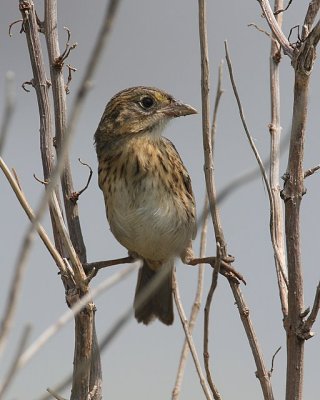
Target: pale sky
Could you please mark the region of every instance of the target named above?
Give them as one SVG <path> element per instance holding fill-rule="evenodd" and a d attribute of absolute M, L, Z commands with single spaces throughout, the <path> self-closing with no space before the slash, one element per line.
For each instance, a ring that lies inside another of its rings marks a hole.
<path fill-rule="evenodd" d="M 189 0 L 143 0 L 129 1 L 123 0 L 111 36 L 77 127 L 71 153 L 71 160 L 76 189 L 82 189 L 87 179 L 87 170 L 76 161 L 79 157 L 93 168 L 94 174 L 90 187 L 79 199 L 80 216 L 89 262 L 126 256 L 126 252 L 112 236 L 105 218 L 104 201 L 97 184 L 97 165 L 93 136 L 106 103 L 117 91 L 131 86 L 142 85 L 159 87 L 201 111 L 200 78 L 197 2 Z M 268 200 L 262 179 L 257 179 L 232 193 L 221 205 L 221 216 L 229 253 L 236 257 L 236 268 L 246 277 L 247 285 L 242 287 L 267 365 L 271 368 L 271 358 L 278 347 L 283 346 L 276 358 L 272 380 L 275 398 L 284 398 L 286 358 L 285 339 L 269 232 L 269 215 Z M 224 56 L 224 39 L 228 41 L 238 87 L 248 124 L 257 146 L 264 158 L 269 152 L 269 38 L 248 25 L 251 21 L 267 29 L 257 1 L 247 1 L 208 2 L 208 31 L 212 105 L 216 86 L 218 65 Z M 158 322 L 146 327 L 131 320 L 102 356 L 105 399 L 170 399 L 184 336 L 176 310 L 173 327 L 167 327 Z M 14 167 L 29 201 L 35 209 L 44 188 L 32 178 L 42 174 L 39 151 L 39 121 L 35 92 L 26 93 L 21 88 L 22 82 L 31 80 L 32 76 L 24 35 L 19 33 L 19 24 L 12 28 L 13 37 L 8 37 L 8 24 L 20 18 L 17 2 L 5 0 L 0 17 L 0 43 L 2 56 L 0 63 L 0 115 L 2 115 L 5 75 L 8 70 L 14 71 L 16 86 L 16 107 L 3 157 L 10 167 Z M 255 376 L 255 364 L 228 283 L 220 276 L 212 305 L 210 347 L 213 376 L 223 399 L 262 399 L 260 384 Z M 25 324 L 32 324 L 31 342 L 66 310 L 63 287 L 55 265 L 40 240 L 36 238 L 28 265 L 9 343 L 0 366 L 0 379 L 4 376 Z M 18 375 L 5 398 L 21 400 L 38 400 L 48 387 L 52 388 L 71 371 L 73 356 L 73 325 L 72 321 L 54 337 Z M 224 67 L 223 85 L 224 91 L 219 112 L 216 148 L 216 178 L 219 191 L 241 173 L 257 166 L 242 128 L 227 72 Z M 58 2 L 60 47 L 64 47 L 65 38 L 64 25 L 71 30 L 71 41 L 79 44 L 66 61 L 78 69 L 71 82 L 68 104 L 70 108 L 95 40 L 106 5 L 105 1 L 70 0 L 66 2 Z M 2 173 L 0 174 L 0 197 L 2 288 L 0 295 L 0 316 L 3 311 L 17 255 L 29 223 Z M 204 183 L 201 118 L 201 113 L 173 121 L 164 132 L 176 146 L 190 173 L 199 215 L 202 209 L 205 187 Z M 315 250 L 320 242 L 318 229 L 320 192 L 319 175 L 314 175 L 306 181 L 307 193 L 302 202 L 302 251 L 305 279 L 305 306 L 311 306 L 319 275 L 318 257 Z M 102 337 L 133 301 L 136 279 L 135 273 L 98 299 L 96 320 L 98 336 Z M 305 169 L 319 164 L 319 69 L 317 59 L 313 74 L 305 160 Z M 317 335 L 306 343 L 304 399 L 319 399 L 319 371 L 320 347 L 318 321 L 313 328 Z M 291 122 L 293 71 L 288 58 L 283 57 L 281 68 L 281 101 L 283 134 L 288 132 Z M 197 269 L 177 263 L 178 277 L 183 303 L 188 314 L 195 294 Z M 204 399 L 194 365 L 189 358 L 181 395 L 182 400 Z M 309 1 L 294 2 L 285 14 L 284 33 L 288 35 L 291 27 L 302 23 Z M 194 335 L 198 353 L 202 357 L 203 306 L 202 305 Z M 93 282 L 93 287 L 122 266 L 100 272 Z M 210 221 L 207 255 L 214 255 L 215 244 Z M 211 279 L 211 268 L 206 267 L 204 295 L 206 296 Z M 281 162 L 281 174 L 286 170 L 286 153 Z M 193 246 L 198 252 L 199 242 L 197 237 Z M 59 395 L 69 398 L 69 389 Z M 51 233 L 47 217 L 44 224 Z"/>

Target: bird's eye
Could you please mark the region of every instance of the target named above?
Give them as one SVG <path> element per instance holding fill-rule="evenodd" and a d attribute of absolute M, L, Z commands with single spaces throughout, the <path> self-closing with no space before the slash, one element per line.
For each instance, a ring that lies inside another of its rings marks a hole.
<path fill-rule="evenodd" d="M 155 102 L 153 98 L 149 96 L 144 96 L 146 97 L 143 97 L 139 103 L 141 107 L 145 109 L 149 109 L 153 106 Z"/>

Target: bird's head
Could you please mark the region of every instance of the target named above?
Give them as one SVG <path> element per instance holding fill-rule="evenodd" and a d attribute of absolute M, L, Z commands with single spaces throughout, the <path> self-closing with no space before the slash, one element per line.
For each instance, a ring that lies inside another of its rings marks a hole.
<path fill-rule="evenodd" d="M 96 143 L 116 140 L 122 137 L 129 137 L 133 135 L 140 134 L 160 135 L 167 122 L 173 118 L 198 113 L 195 109 L 174 99 L 171 95 L 161 90 L 154 88 L 140 86 L 126 89 L 118 93 L 108 102 L 95 135 L 95 139 Z"/>

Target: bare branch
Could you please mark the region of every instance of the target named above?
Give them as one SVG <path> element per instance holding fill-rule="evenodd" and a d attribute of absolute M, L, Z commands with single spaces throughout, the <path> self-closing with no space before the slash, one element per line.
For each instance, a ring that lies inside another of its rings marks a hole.
<path fill-rule="evenodd" d="M 241 320 L 243 324 L 249 343 L 255 362 L 257 369 L 256 375 L 260 382 L 264 397 L 265 400 L 274 400 L 270 378 L 269 374 L 265 366 L 262 353 L 254 329 L 250 316 L 249 309 L 245 301 L 240 289 L 239 285 L 229 280 L 229 283 L 235 298 Z"/>
<path fill-rule="evenodd" d="M 320 303 L 320 282 L 319 282 L 317 287 L 313 305 L 309 316 L 303 325 L 302 330 L 301 336 L 306 340 L 307 340 L 315 335 L 311 331 L 312 327 L 316 320 L 319 311 Z"/>
<path fill-rule="evenodd" d="M 259 347 L 257 338 L 255 334 L 253 326 L 249 318 L 249 311 L 245 303 L 239 287 L 234 281 L 229 280 L 230 285 L 237 303 L 241 319 L 243 323 L 257 367 L 257 373 L 265 399 L 272 400 L 273 398 L 272 388 L 269 376 L 264 364 L 262 352 Z M 246 134 L 259 166 L 264 181 L 267 189 L 270 205 L 270 228 L 272 236 L 272 242 L 275 254 L 280 265 L 281 261 L 273 235 L 273 231 L 272 229 L 274 208 L 272 193 L 269 182 L 260 156 L 248 129 L 244 115 L 240 99 L 234 79 L 232 66 L 230 57 L 229 55 L 227 43 L 225 41 L 226 58 L 231 82 L 239 110 L 240 117 Z"/>
<path fill-rule="evenodd" d="M 320 165 L 318 165 L 314 167 L 309 169 L 304 172 L 304 178 L 306 178 L 312 175 L 320 169 Z"/>
<path fill-rule="evenodd" d="M 259 3 L 268 23 L 270 28 L 275 36 L 279 42 L 285 54 L 289 56 L 291 59 L 293 56 L 293 48 L 286 37 L 283 33 L 277 22 L 277 21 L 271 8 L 268 0 L 258 0 Z"/>
<path fill-rule="evenodd" d="M 279 7 L 274 13 L 275 16 L 279 15 L 279 14 L 284 12 L 287 11 L 292 3 L 292 0 L 289 0 L 289 1 L 286 7 L 284 8 L 279 9 Z"/>
<path fill-rule="evenodd" d="M 34 222 L 35 218 L 35 215 L 25 196 L 20 187 L 18 183 L 11 173 L 9 169 L 2 158 L 0 156 L 0 167 L 4 173 L 16 196 L 19 202 L 30 220 Z M 41 239 L 52 257 L 57 265 L 59 269 L 61 274 L 65 274 L 65 266 L 62 258 L 51 241 L 48 235 L 44 229 L 39 223 L 35 229 L 36 229 Z"/>
<path fill-rule="evenodd" d="M 276 39 L 274 38 L 273 38 L 272 34 L 271 34 L 258 26 L 258 25 L 254 23 L 251 23 L 246 26 L 251 27 L 253 27 L 259 31 L 259 32 L 263 33 L 270 39 L 276 42 L 277 43 L 278 43 Z"/>
<path fill-rule="evenodd" d="M 70 30 L 66 28 L 68 36 L 65 51 L 61 54 L 59 49 L 57 11 L 57 4 L 56 0 L 45 0 L 45 21 L 44 25 L 47 48 L 50 66 L 50 72 L 52 87 L 55 123 L 55 141 L 58 160 L 61 155 L 61 147 L 66 148 L 61 177 L 61 185 L 65 209 L 65 213 L 71 241 L 81 261 L 86 263 L 86 250 L 81 229 L 78 207 L 76 203 L 72 201 L 71 197 L 74 190 L 70 164 L 68 153 L 69 148 L 64 139 L 66 134 L 67 125 L 66 94 L 62 68 L 64 61 L 75 46 L 70 46 L 69 42 L 70 36 Z"/>
<path fill-rule="evenodd" d="M 202 296 L 203 286 L 204 265 L 200 264 L 198 267 L 198 281 L 196 294 L 189 320 L 189 327 L 190 333 L 192 333 L 199 310 Z M 189 351 L 187 340 L 185 339 L 180 359 L 175 385 L 172 394 L 172 400 L 176 400 L 179 398 L 186 362 Z M 222 87 L 222 70 L 223 62 L 221 61 L 219 68 L 218 81 L 216 93 L 211 132 L 212 147 L 214 147 L 213 143 L 216 132 L 218 111 L 221 97 L 223 93 Z M 208 198 L 206 194 L 205 199 L 204 210 L 203 212 L 205 216 L 203 220 L 201 233 L 200 246 L 200 252 L 199 257 L 201 258 L 205 257 L 207 236 L 207 229 L 209 210 Z"/>
<path fill-rule="evenodd" d="M 53 169 L 54 155 L 52 121 L 46 73 L 39 34 L 39 25 L 32 0 L 19 0 L 19 9 L 23 18 L 23 24 L 29 51 L 29 55 L 33 73 L 33 78 L 31 82 L 36 91 L 40 123 L 40 146 L 43 170 L 44 178 L 45 181 L 49 180 L 50 175 Z M 63 248 L 56 231 L 54 222 L 51 217 L 53 232 L 56 246 L 60 254 L 63 254 Z M 42 214 L 44 213 L 50 197 L 50 190 L 45 196 L 45 200 L 42 207 L 43 209 Z M 31 238 L 33 235 L 33 225 L 31 225 L 27 234 Z M 56 183 L 52 187 L 52 191 L 56 190 Z M 35 225 L 37 225 L 38 217 L 36 217 Z M 29 248 L 26 248 L 25 252 L 29 252 Z M 48 189 L 50 185 L 45 188 Z M 30 239 L 30 246 L 32 242 Z"/>
<path fill-rule="evenodd" d="M 269 126 L 270 140 L 270 184 L 273 201 L 274 210 L 273 215 L 273 223 L 269 229 L 272 229 L 271 236 L 275 242 L 278 250 L 278 256 L 281 260 L 280 264 L 278 258 L 274 256 L 279 293 L 283 317 L 286 318 L 288 311 L 288 307 L 287 270 L 285 254 L 284 232 L 283 213 L 283 208 L 280 193 L 280 157 L 281 153 L 280 144 L 281 135 L 280 114 L 280 82 L 279 65 L 281 58 L 281 54 L 279 44 L 272 42 L 270 52 L 270 77 L 271 111 L 271 121 Z M 278 9 L 283 9 L 283 0 L 276 0 L 274 6 L 275 13 Z M 280 28 L 282 24 L 282 14 L 275 16 Z"/>
<path fill-rule="evenodd" d="M 273 356 L 272 359 L 271 364 L 271 368 L 269 372 L 269 376 L 271 377 L 274 370 L 274 363 L 276 355 L 278 354 L 281 349 L 281 345 L 276 351 Z"/>
<path fill-rule="evenodd" d="M 197 288 L 189 319 L 189 330 L 191 334 L 193 330 L 200 308 L 202 298 L 203 288 L 204 264 L 200 264 L 198 267 L 198 271 Z M 172 400 L 178 400 L 180 395 L 182 383 L 184 375 L 186 364 L 187 358 L 190 352 L 187 340 L 184 338 L 184 343 L 182 348 L 175 384 L 172 393 Z M 206 195 L 205 202 L 206 216 L 203 222 L 201 232 L 200 245 L 200 249 L 199 256 L 204 257 L 206 253 L 207 234 L 208 216 L 208 200 Z"/>
<path fill-rule="evenodd" d="M 173 273 L 173 291 L 175 302 L 180 318 L 185 334 L 189 347 L 191 353 L 193 358 L 203 391 L 207 400 L 212 399 L 211 394 L 201 368 L 200 362 L 198 357 L 192 336 L 189 330 L 189 324 L 183 308 L 178 287 L 176 277 L 175 270 Z"/>
<path fill-rule="evenodd" d="M 19 19 L 15 21 L 13 21 L 13 22 L 9 24 L 8 33 L 10 37 L 14 36 L 12 34 L 12 28 L 15 24 L 20 23 L 22 23 L 21 25 L 20 32 L 21 33 L 22 33 L 24 28 L 23 29 L 23 19 Z"/>
<path fill-rule="evenodd" d="M 221 256 L 220 247 L 219 243 L 217 241 L 217 256 L 216 260 L 215 267 L 212 273 L 212 279 L 210 288 L 207 297 L 205 305 L 204 314 L 204 329 L 203 348 L 204 362 L 206 373 L 207 378 L 210 388 L 215 400 L 221 400 L 220 394 L 216 386 L 213 381 L 209 363 L 210 356 L 209 349 L 209 326 L 210 312 L 211 304 L 214 292 L 217 286 L 218 277 L 220 269 Z"/>
<path fill-rule="evenodd" d="M 202 119 L 203 141 L 205 164 L 204 168 L 209 205 L 215 232 L 216 240 L 220 245 L 222 258 L 227 254 L 226 248 L 226 244 L 224 240 L 219 213 L 216 204 L 216 192 L 213 171 L 212 142 L 210 131 L 210 119 L 209 84 L 209 69 L 208 46 L 206 20 L 206 0 L 199 0 L 199 33 L 201 57 L 201 82 L 202 104 Z"/>
<path fill-rule="evenodd" d="M 71 201 L 73 202 L 77 202 L 80 196 L 83 192 L 87 190 L 91 181 L 93 173 L 92 168 L 87 164 L 81 161 L 80 157 L 78 160 L 82 165 L 88 167 L 89 171 L 89 176 L 86 184 L 84 188 L 77 192 L 75 192 L 71 193 L 70 198 Z"/>
<path fill-rule="evenodd" d="M 316 55 L 316 47 L 320 38 L 320 22 L 319 20 L 303 43 L 295 56 L 292 64 L 295 70 L 294 99 L 292 117 L 291 137 L 286 177 L 282 196 L 285 202 L 285 225 L 288 267 L 288 316 L 284 322 L 287 335 L 287 355 L 286 400 L 294 398 L 298 400 L 302 399 L 304 364 L 304 342 L 301 332 L 303 328 L 303 316 L 304 304 L 303 281 L 301 251 L 300 218 L 300 205 L 305 192 L 304 183 L 304 173 L 303 166 L 305 137 L 308 112 L 308 96 L 311 74 Z"/>
<path fill-rule="evenodd" d="M 13 317 L 15 312 L 21 285 L 26 266 L 25 260 L 26 250 L 29 246 L 30 237 L 28 234 L 25 238 L 16 262 L 12 281 L 3 318 L 1 322 L 0 333 L 0 354 L 3 349 L 11 329 Z M 19 201 L 31 222 L 34 221 L 34 214 L 19 186 L 1 157 L 0 158 L 0 167 L 4 173 Z M 43 242 L 58 266 L 63 275 L 65 268 L 63 260 L 41 225 L 38 223 L 36 229 Z"/>
<path fill-rule="evenodd" d="M 247 137 L 250 145 L 253 151 L 259 166 L 264 183 L 265 183 L 269 199 L 270 207 L 270 225 L 271 239 L 275 256 L 279 265 L 282 276 L 287 285 L 286 270 L 285 265 L 283 265 L 283 259 L 279 251 L 274 235 L 273 227 L 274 221 L 274 204 L 272 192 L 266 173 L 265 169 L 260 156 L 250 133 L 245 119 L 243 110 L 242 106 L 234 78 L 232 65 L 228 50 L 227 42 L 225 42 L 225 46 L 227 63 L 231 82 L 237 103 L 241 120 Z"/>

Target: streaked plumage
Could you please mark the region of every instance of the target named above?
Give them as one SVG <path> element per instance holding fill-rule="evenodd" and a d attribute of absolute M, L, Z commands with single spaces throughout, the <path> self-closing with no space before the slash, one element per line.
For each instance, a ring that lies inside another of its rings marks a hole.
<path fill-rule="evenodd" d="M 136 297 L 164 263 L 172 268 L 175 257 L 185 258 L 187 253 L 192 255 L 191 242 L 196 233 L 195 216 L 195 207 L 190 178 L 174 145 L 160 134 L 169 120 L 175 117 L 196 113 L 193 108 L 178 102 L 165 92 L 155 88 L 135 87 L 123 91 L 114 96 L 107 105 L 95 135 L 96 148 L 99 164 L 99 185 L 104 195 L 107 216 L 111 230 L 115 237 L 132 255 L 140 257 L 145 261 L 139 273 Z M 155 317 L 167 324 L 173 323 L 173 311 L 171 287 L 172 273 L 167 280 L 145 305 L 134 311 L 138 321 L 147 324 Z"/>

